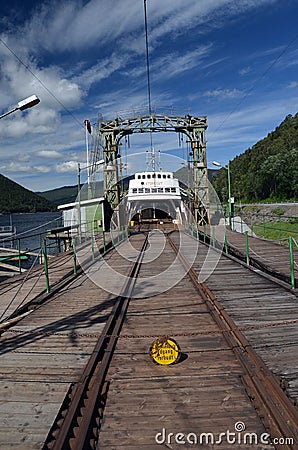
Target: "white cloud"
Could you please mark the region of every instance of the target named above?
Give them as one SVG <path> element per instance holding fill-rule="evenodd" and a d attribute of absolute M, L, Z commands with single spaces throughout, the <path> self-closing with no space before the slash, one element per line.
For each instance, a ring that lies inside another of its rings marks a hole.
<path fill-rule="evenodd" d="M 36 153 L 36 154 L 41 157 L 49 159 L 57 159 L 62 157 L 62 156 L 58 151 L 52 150 L 41 150 Z"/>
<path fill-rule="evenodd" d="M 36 172 L 43 173 L 47 173 L 51 171 L 51 168 L 47 166 L 40 165 L 38 166 L 33 166 L 33 168 Z"/>
<path fill-rule="evenodd" d="M 18 111 L 13 115 L 0 122 L 0 132 L 1 136 L 5 136 L 17 138 L 20 138 L 29 133 L 38 134 L 46 134 L 51 133 L 57 129 L 59 122 L 60 114 L 52 109 L 44 107 L 40 104 L 33 109 L 24 114 Z"/>
<path fill-rule="evenodd" d="M 28 165 L 17 163 L 19 162 L 9 162 L 11 163 L 1 165 L 0 168 L 1 171 L 10 172 L 28 172 L 33 169 L 32 168 L 32 167 Z"/>
<path fill-rule="evenodd" d="M 233 98 L 238 98 L 242 96 L 243 94 L 240 90 L 236 89 L 219 89 L 210 90 L 204 93 L 203 96 L 206 97 L 214 97 L 222 99 Z"/>
<path fill-rule="evenodd" d="M 207 150 L 218 148 L 223 154 L 229 151 L 232 158 L 236 154 L 241 153 L 261 139 L 267 136 L 267 134 L 280 124 L 289 113 L 295 114 L 298 106 L 298 97 L 293 97 L 291 106 L 286 99 L 282 96 L 279 98 L 272 98 L 264 101 L 263 97 L 260 101 L 232 113 L 228 113 L 220 112 L 216 114 L 212 114 L 208 116 L 207 143 Z"/>
<path fill-rule="evenodd" d="M 84 87 L 89 89 L 92 84 L 99 82 L 104 79 L 107 78 L 116 71 L 125 67 L 130 58 L 128 54 L 119 54 L 113 53 L 112 55 L 100 61 L 94 65 L 83 71 L 77 76 L 73 78 L 73 81 Z"/>
<path fill-rule="evenodd" d="M 77 172 L 78 170 L 78 162 L 76 161 L 66 161 L 62 163 L 56 164 L 55 168 L 56 172 L 61 173 L 66 173 Z"/>
<path fill-rule="evenodd" d="M 51 171 L 51 168 L 47 166 L 41 166 L 43 165 L 38 166 L 34 166 L 30 165 L 22 164 L 19 162 L 9 162 L 11 163 L 0 165 L 0 170 L 7 172 L 13 172 L 11 173 L 18 172 L 22 172 L 26 173 L 26 172 L 30 173 L 34 172 L 35 173 L 47 173 Z"/>
<path fill-rule="evenodd" d="M 176 76 L 181 73 L 188 71 L 201 64 L 203 59 L 208 56 L 212 47 L 212 43 L 207 45 L 203 45 L 193 50 L 186 52 L 182 53 L 174 52 L 163 57 L 157 59 L 153 65 L 152 72 L 157 74 L 157 78 L 159 79 L 167 77 L 168 78 Z"/>
<path fill-rule="evenodd" d="M 287 88 L 292 89 L 297 88 L 298 84 L 298 82 L 294 81 L 291 81 L 287 86 Z"/>
<path fill-rule="evenodd" d="M 59 68 L 53 66 L 47 67 L 39 67 L 37 63 L 23 46 L 15 41 L 14 37 L 6 38 L 6 40 L 20 59 L 22 60 L 23 64 L 14 56 L 6 50 L 5 52 L 0 52 L 0 92 L 6 92 L 8 95 L 2 95 L 1 100 L 1 108 L 7 111 L 15 107 L 17 102 L 35 93 L 42 101 L 32 109 L 22 113 L 18 111 L 1 122 L 0 127 L 0 132 L 2 136 L 10 136 L 21 137 L 28 133 L 41 134 L 51 133 L 56 130 L 60 119 L 60 112 L 75 108 L 80 105 L 85 94 L 81 87 L 76 82 L 67 79 Z"/>
<path fill-rule="evenodd" d="M 109 41 L 114 41 L 116 46 L 139 53 L 144 51 L 143 39 L 144 21 L 143 2 L 132 0 L 113 0 L 112 6 L 110 0 L 92 0 L 84 4 L 81 0 L 72 0 L 60 2 L 56 1 L 44 2 L 27 21 L 22 27 L 22 35 L 21 42 L 23 46 L 28 47 L 37 55 L 42 49 L 51 52 L 80 51 L 91 48 L 96 45 L 104 46 Z M 149 29 L 150 33 L 150 45 L 157 44 L 160 39 L 169 33 L 179 34 L 198 26 L 202 27 L 202 34 L 207 28 L 219 27 L 231 17 L 239 16 L 251 9 L 276 2 L 277 0 L 226 0 L 171 0 L 150 0 L 147 4 Z"/>
<path fill-rule="evenodd" d="M 252 70 L 250 66 L 247 66 L 239 70 L 239 74 L 242 76 L 246 75 L 252 71 L 250 70 Z"/>

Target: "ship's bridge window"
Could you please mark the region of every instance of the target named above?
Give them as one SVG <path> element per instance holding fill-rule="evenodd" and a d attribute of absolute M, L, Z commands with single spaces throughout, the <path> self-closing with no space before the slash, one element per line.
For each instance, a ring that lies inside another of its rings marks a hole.
<path fill-rule="evenodd" d="M 158 178 L 161 178 L 161 174 L 158 174 Z"/>
<path fill-rule="evenodd" d="M 150 193 L 150 188 L 145 188 L 145 193 Z"/>
<path fill-rule="evenodd" d="M 150 179 L 151 177 L 150 173 L 149 175 L 148 173 L 147 178 Z"/>
<path fill-rule="evenodd" d="M 138 193 L 143 193 L 144 191 L 144 189 L 142 188 L 138 188 Z"/>
<path fill-rule="evenodd" d="M 138 179 L 141 179 L 141 175 L 138 175 Z"/>
<path fill-rule="evenodd" d="M 144 175 L 142 175 L 142 178 L 145 179 L 147 177 Z"/>
<path fill-rule="evenodd" d="M 169 174 L 168 173 L 167 178 L 171 178 L 171 175 Z"/>
<path fill-rule="evenodd" d="M 151 192 L 153 193 L 157 193 L 157 188 L 152 188 Z"/>
<path fill-rule="evenodd" d="M 156 178 L 156 174 L 154 172 L 152 175 L 152 178 Z"/>
<path fill-rule="evenodd" d="M 163 188 L 158 188 L 158 193 L 163 193 Z"/>
<path fill-rule="evenodd" d="M 163 176 L 164 180 L 166 177 L 166 175 L 164 173 Z"/>
<path fill-rule="evenodd" d="M 165 191 L 166 193 L 170 193 L 170 188 L 169 187 L 165 187 Z"/>
<path fill-rule="evenodd" d="M 132 191 L 133 194 L 137 193 L 137 188 L 133 188 Z"/>
<path fill-rule="evenodd" d="M 171 187 L 171 192 L 174 193 L 176 192 L 176 188 L 175 187 Z"/>

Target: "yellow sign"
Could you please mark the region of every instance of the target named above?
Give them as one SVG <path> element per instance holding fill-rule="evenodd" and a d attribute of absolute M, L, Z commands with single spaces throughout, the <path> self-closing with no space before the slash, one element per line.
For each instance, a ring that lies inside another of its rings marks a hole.
<path fill-rule="evenodd" d="M 164 338 L 159 338 L 155 340 L 150 348 L 150 354 L 152 358 L 157 364 L 164 365 L 169 365 L 174 363 L 178 361 L 181 353 L 180 348 L 176 341 L 174 339 L 166 337 L 162 337 Z"/>

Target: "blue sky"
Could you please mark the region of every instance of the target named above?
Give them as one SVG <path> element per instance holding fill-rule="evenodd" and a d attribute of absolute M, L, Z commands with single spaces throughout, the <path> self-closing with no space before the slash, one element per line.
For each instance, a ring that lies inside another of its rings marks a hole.
<path fill-rule="evenodd" d="M 12 0 L 0 4 L 0 112 L 4 113 L 14 107 L 18 101 L 34 93 L 41 99 L 40 104 L 24 113 L 18 111 L 0 121 L 0 173 L 32 190 L 45 190 L 76 183 L 77 163 L 85 161 L 85 140 L 84 119 L 96 122 L 99 112 L 106 119 L 115 119 L 117 112 L 143 108 L 148 104 L 144 28 L 143 0 L 37 1 Z M 177 115 L 208 115 L 207 144 L 208 167 L 215 158 L 223 164 L 244 151 L 275 128 L 287 114 L 295 114 L 298 110 L 298 33 L 297 28 L 298 0 L 147 0 L 150 55 L 152 105 L 167 114 L 172 107 Z M 171 133 L 153 135 L 155 149 L 182 157 L 186 154 L 185 148 L 179 147 L 177 136 Z M 149 136 L 132 136 L 130 152 L 149 149 Z"/>

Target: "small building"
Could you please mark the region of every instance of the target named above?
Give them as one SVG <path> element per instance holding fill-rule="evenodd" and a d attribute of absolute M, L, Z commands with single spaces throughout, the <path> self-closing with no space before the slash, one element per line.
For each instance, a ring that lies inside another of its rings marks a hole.
<path fill-rule="evenodd" d="M 73 229 L 72 235 L 77 233 L 78 228 L 81 228 L 81 232 L 84 233 L 94 231 L 105 231 L 104 222 L 105 224 L 104 207 L 104 197 L 99 197 L 101 198 L 97 198 L 86 200 L 78 201 L 71 203 L 63 204 L 58 206 L 58 210 L 61 210 L 63 213 L 63 223 L 64 227 L 72 227 Z"/>

